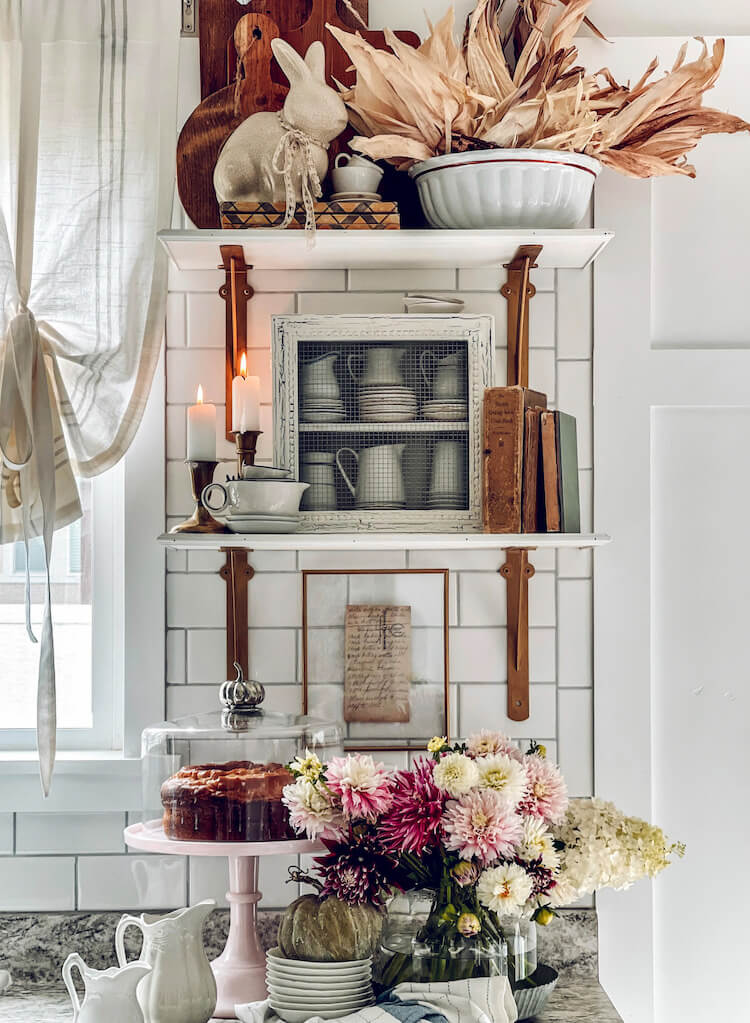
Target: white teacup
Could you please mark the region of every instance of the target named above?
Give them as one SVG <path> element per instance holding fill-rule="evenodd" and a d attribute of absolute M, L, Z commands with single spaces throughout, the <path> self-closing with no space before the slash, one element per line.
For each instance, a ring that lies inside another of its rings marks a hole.
<path fill-rule="evenodd" d="M 341 153 L 336 158 L 332 175 L 332 180 L 334 193 L 342 192 L 371 193 L 376 193 L 384 173 L 383 169 L 371 161 L 359 156 L 351 156 L 345 153 Z"/>
<path fill-rule="evenodd" d="M 302 496 L 309 487 L 309 483 L 284 480 L 242 480 L 230 480 L 226 484 L 210 483 L 201 493 L 201 504 L 213 514 L 220 514 L 227 518 L 255 515 L 269 515 L 292 516 L 298 513 Z M 216 491 L 221 494 L 222 501 L 220 505 L 210 503 L 212 494 Z"/>

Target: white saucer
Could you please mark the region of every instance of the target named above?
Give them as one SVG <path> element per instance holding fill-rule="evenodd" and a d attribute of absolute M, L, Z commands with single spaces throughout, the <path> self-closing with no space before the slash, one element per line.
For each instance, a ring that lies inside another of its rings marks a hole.
<path fill-rule="evenodd" d="M 377 201 L 382 201 L 382 195 L 375 192 L 354 192 L 347 191 L 334 193 L 329 198 L 335 201 L 354 201 L 358 200 Z"/>
<path fill-rule="evenodd" d="M 299 517 L 279 518 L 256 516 L 258 517 L 245 518 L 235 517 L 225 523 L 230 530 L 235 533 L 291 533 L 297 530 L 299 523 Z"/>

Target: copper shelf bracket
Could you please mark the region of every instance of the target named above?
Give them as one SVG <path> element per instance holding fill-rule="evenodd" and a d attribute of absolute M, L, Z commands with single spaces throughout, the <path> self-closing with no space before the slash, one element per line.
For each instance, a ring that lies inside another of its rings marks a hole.
<path fill-rule="evenodd" d="M 219 549 L 226 555 L 226 562 L 218 572 L 226 584 L 227 593 L 226 608 L 226 630 L 227 678 L 233 678 L 235 673 L 234 664 L 237 663 L 241 666 L 244 677 L 249 679 L 248 616 L 248 585 L 254 574 L 254 570 L 248 562 L 248 552 L 243 549 L 223 547 Z"/>
<path fill-rule="evenodd" d="M 247 280 L 247 271 L 253 267 L 245 263 L 243 245 L 221 245 L 220 249 L 222 261 L 218 268 L 225 271 L 225 282 L 219 289 L 219 295 L 226 303 L 226 329 L 225 386 L 226 401 L 225 428 L 226 438 L 230 443 L 234 443 L 234 436 L 231 430 L 232 422 L 232 380 L 239 370 L 240 357 L 247 349 L 247 302 L 254 296 L 254 290 Z"/>
<path fill-rule="evenodd" d="M 527 549 L 511 548 L 506 551 L 506 561 L 498 571 L 506 579 L 507 593 L 507 717 L 514 721 L 526 721 L 529 716 L 529 646 L 528 623 L 528 583 L 535 573 L 534 566 L 529 563 Z"/>
<path fill-rule="evenodd" d="M 541 245 L 529 245 L 519 247 L 513 260 L 503 266 L 508 272 L 507 281 L 499 290 L 508 302 L 507 319 L 507 385 L 529 386 L 529 302 L 536 292 L 534 285 L 530 282 L 530 270 L 537 266 L 536 261 L 542 249 Z"/>

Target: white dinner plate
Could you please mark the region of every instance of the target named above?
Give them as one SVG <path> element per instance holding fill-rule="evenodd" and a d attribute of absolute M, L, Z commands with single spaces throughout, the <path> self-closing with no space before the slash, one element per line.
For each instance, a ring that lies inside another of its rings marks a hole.
<path fill-rule="evenodd" d="M 317 986 L 313 987 L 307 984 L 303 988 L 289 984 L 282 985 L 269 981 L 269 993 L 274 1000 L 279 999 L 288 1003 L 301 1000 L 307 1003 L 317 1001 L 350 1001 L 372 997 L 372 986 L 370 982 L 359 984 L 350 987 L 346 985 L 336 985 L 329 988 Z"/>
<path fill-rule="evenodd" d="M 278 966 L 286 969 L 299 970 L 309 970 L 325 972 L 353 971 L 370 970 L 372 965 L 372 956 L 363 959 L 347 961 L 325 962 L 289 959 L 280 954 L 278 946 L 267 951 L 267 963 L 270 968 Z"/>

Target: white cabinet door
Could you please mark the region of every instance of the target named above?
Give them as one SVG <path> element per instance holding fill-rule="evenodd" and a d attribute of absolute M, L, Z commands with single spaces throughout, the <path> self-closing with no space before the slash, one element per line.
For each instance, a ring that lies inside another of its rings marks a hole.
<path fill-rule="evenodd" d="M 708 1019 L 739 1019 L 747 1010 L 748 904 L 747 860 L 750 838 L 750 531 L 750 136 L 706 138 L 693 157 L 699 177 L 637 182 L 605 171 L 596 188 L 595 226 L 615 230 L 615 239 L 595 266 L 594 434 L 595 524 L 613 535 L 615 543 L 597 556 L 595 582 L 595 770 L 597 794 L 661 825 L 669 835 L 687 842 L 687 856 L 653 882 L 599 897 L 601 979 L 627 1023 L 704 1023 Z M 586 65 L 610 66 L 618 76 L 636 78 L 655 53 L 668 67 L 682 40 L 632 38 L 582 46 Z M 725 68 L 709 103 L 750 119 L 750 38 L 728 39 Z"/>

